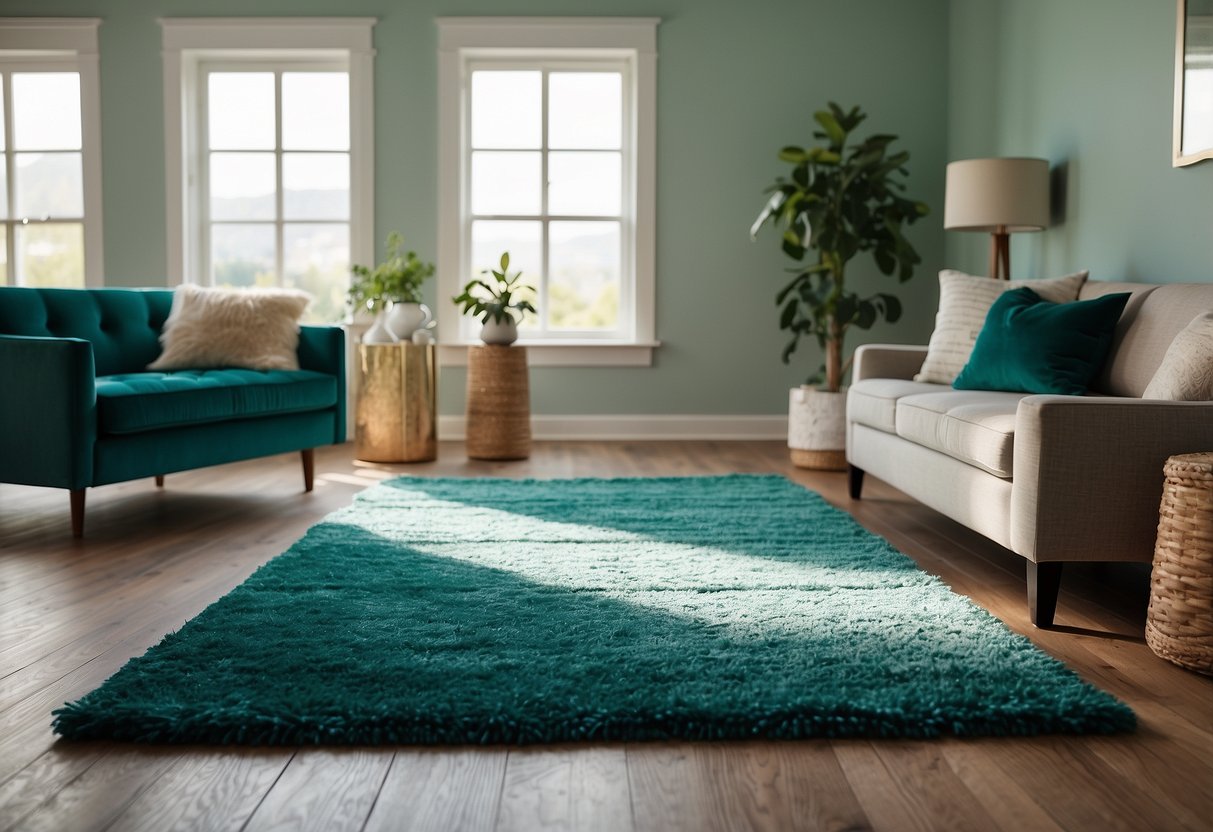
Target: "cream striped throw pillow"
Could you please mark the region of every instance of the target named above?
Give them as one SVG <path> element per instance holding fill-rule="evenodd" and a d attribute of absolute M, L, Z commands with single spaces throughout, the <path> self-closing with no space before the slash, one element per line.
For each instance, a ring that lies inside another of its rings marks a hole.
<path fill-rule="evenodd" d="M 1032 289 L 1045 300 L 1056 303 L 1075 301 L 1088 275 L 1087 270 L 1055 279 L 1009 281 L 973 276 L 953 270 L 944 270 L 939 273 L 940 298 L 935 327 L 929 342 L 927 356 L 919 373 L 913 377 L 915 381 L 951 385 L 966 364 L 991 306 L 1003 292 L 1026 286 Z"/>

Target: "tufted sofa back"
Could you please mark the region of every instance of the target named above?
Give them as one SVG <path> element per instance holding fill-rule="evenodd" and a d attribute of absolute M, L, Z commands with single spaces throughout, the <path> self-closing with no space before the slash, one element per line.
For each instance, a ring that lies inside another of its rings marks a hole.
<path fill-rule="evenodd" d="M 158 338 L 171 307 L 172 290 L 147 289 L 47 289 L 16 287 L 0 287 L 0 335 L 72 337 L 90 341 L 93 346 L 96 375 L 140 372 L 159 355 L 161 348 Z"/>

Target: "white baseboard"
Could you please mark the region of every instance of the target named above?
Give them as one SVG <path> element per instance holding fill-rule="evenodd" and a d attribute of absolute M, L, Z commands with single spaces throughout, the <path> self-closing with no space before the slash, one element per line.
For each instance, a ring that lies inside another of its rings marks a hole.
<path fill-rule="evenodd" d="M 783 415 L 562 415 L 543 414 L 531 416 L 532 436 L 538 440 L 787 440 L 787 417 Z M 440 440 L 463 440 L 465 436 L 465 417 L 461 415 L 439 416 L 438 433 Z"/>

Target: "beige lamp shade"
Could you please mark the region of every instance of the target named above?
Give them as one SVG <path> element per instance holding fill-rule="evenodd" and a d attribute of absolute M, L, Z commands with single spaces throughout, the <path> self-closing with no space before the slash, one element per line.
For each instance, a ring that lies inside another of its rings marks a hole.
<path fill-rule="evenodd" d="M 944 227 L 948 230 L 1002 232 L 1040 231 L 1049 225 L 1049 165 L 1047 160 L 1031 158 L 991 158 L 955 161 L 947 164 Z"/>

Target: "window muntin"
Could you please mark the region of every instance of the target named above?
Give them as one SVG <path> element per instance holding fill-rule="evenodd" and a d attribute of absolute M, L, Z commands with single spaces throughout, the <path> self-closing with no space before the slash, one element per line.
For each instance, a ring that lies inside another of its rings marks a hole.
<path fill-rule="evenodd" d="M 630 68 L 626 62 L 595 60 L 544 61 L 472 61 L 467 64 L 466 129 L 463 245 L 466 280 L 495 265 L 502 251 L 511 251 L 511 268 L 523 271 L 525 281 L 536 287 L 539 317 L 523 321 L 524 339 L 626 339 L 632 337 L 633 262 L 630 206 L 634 165 L 628 127 L 630 120 Z M 474 323 L 464 321 L 464 338 L 474 338 Z"/>
<path fill-rule="evenodd" d="M 318 321 L 337 321 L 343 317 L 350 262 L 351 183 L 350 88 L 348 69 L 337 62 L 206 63 L 199 67 L 199 235 L 197 275 L 211 285 L 296 287 L 314 295 L 307 318 Z"/>
<path fill-rule="evenodd" d="M 80 73 L 70 61 L 22 61 L 7 59 L 0 61 L 0 209 L 0 284 L 46 287 L 82 287 L 86 284 L 84 150 Z"/>

